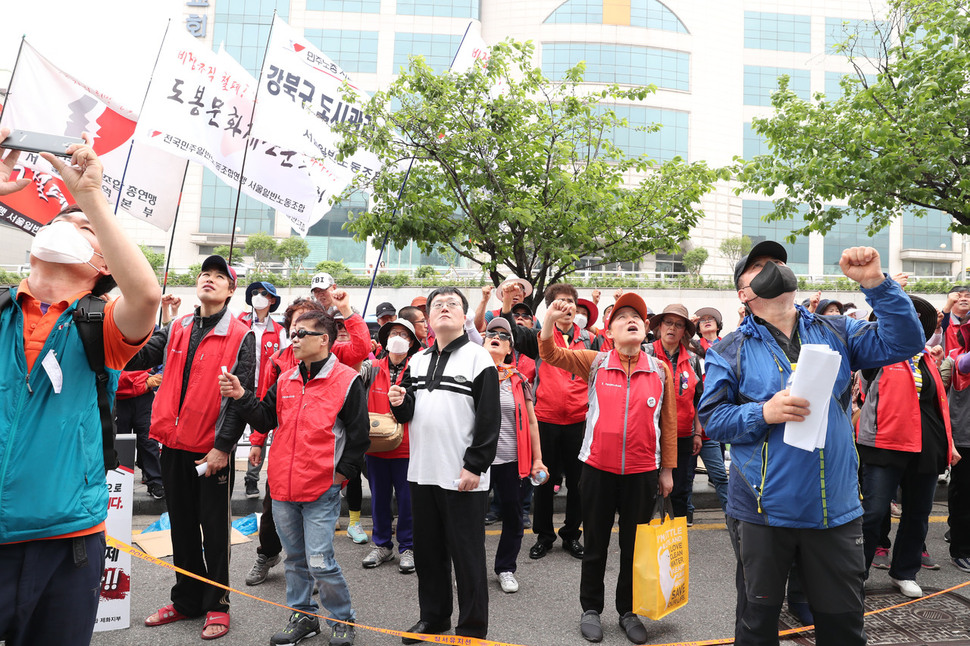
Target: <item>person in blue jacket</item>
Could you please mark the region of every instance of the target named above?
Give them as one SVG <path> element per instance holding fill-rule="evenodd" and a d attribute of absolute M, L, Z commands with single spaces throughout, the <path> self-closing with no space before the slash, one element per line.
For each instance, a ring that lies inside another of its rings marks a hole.
<path fill-rule="evenodd" d="M 820 316 L 795 304 L 796 277 L 786 264 L 788 252 L 778 242 L 762 241 L 737 263 L 734 274 L 738 295 L 748 312 L 738 329 L 707 352 L 705 389 L 698 412 L 709 437 L 731 445 L 732 461 L 727 510 L 732 537 L 740 566 L 736 644 L 778 644 L 778 622 L 788 573 L 793 562 L 800 566 L 805 591 L 816 623 L 818 645 L 852 646 L 866 644 L 863 615 L 865 568 L 857 453 L 850 419 L 851 371 L 896 363 L 916 354 L 923 345 L 922 328 L 911 301 L 898 284 L 882 273 L 878 251 L 867 246 L 844 250 L 839 263 L 844 275 L 859 283 L 879 322 L 863 322 L 843 316 Z M 828 404 L 824 448 L 807 451 L 784 443 L 785 424 L 825 412 L 810 408 L 808 400 L 790 395 L 789 382 L 803 344 L 824 344 L 843 356 Z"/>

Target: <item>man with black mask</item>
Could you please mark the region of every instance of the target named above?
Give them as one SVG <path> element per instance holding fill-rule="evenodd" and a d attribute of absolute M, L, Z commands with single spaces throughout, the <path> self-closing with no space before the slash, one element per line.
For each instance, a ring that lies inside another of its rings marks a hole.
<path fill-rule="evenodd" d="M 859 283 L 879 322 L 864 322 L 842 316 L 816 316 L 794 302 L 797 281 L 787 262 L 787 251 L 777 242 L 763 241 L 737 264 L 734 275 L 739 298 L 748 311 L 739 328 L 707 351 L 705 388 L 698 414 L 709 437 L 732 445 L 732 464 L 727 509 L 733 544 L 741 564 L 735 644 L 778 644 L 778 620 L 790 565 L 798 563 L 815 622 L 818 645 L 852 646 L 866 644 L 863 615 L 865 567 L 857 458 L 850 419 L 851 371 L 899 362 L 922 350 L 922 328 L 912 304 L 899 285 L 882 273 L 878 251 L 867 246 L 845 249 L 839 263 L 844 275 Z M 823 344 L 843 355 L 827 410 L 810 410 L 808 400 L 790 395 L 788 384 L 803 344 Z M 805 420 L 809 415 L 827 415 L 824 448 L 808 451 L 784 443 L 785 423 Z"/>

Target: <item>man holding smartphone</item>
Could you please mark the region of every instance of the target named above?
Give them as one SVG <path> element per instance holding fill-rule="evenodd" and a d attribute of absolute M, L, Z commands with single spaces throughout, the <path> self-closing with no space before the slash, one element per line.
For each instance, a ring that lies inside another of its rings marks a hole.
<path fill-rule="evenodd" d="M 107 507 L 101 422 L 95 373 L 90 367 L 74 316 L 82 299 L 89 294 L 101 296 L 117 285 L 122 294 L 104 306 L 103 338 L 108 397 L 113 397 L 121 369 L 151 334 L 161 296 L 157 278 L 139 248 L 126 237 L 111 212 L 101 190 L 103 169 L 87 134 L 84 143 L 68 147 L 69 163 L 42 152 L 60 175 L 77 206 L 68 208 L 37 234 L 31 248 L 31 274 L 8 293 L 11 299 L 0 311 L 0 379 L 9 386 L 0 392 L 0 502 L 0 638 L 9 646 L 55 643 L 80 646 L 90 643 L 98 607 L 104 563 Z M 29 179 L 10 180 L 19 153 L 0 150 L 0 195 L 7 195 L 28 186 Z M 114 275 L 108 268 L 125 268 Z M 3 128 L 0 141 L 10 133 Z"/>

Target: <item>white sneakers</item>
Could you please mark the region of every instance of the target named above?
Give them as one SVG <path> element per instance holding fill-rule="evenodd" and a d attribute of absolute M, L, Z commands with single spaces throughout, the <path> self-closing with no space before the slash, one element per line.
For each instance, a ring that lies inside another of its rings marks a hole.
<path fill-rule="evenodd" d="M 506 571 L 507 572 L 502 572 L 498 575 L 503 592 L 508 593 L 514 593 L 518 591 L 519 585 L 512 572 Z"/>
<path fill-rule="evenodd" d="M 923 592 L 920 586 L 913 580 L 898 580 L 890 577 L 890 581 L 899 589 L 900 593 L 909 598 L 920 598 L 923 596 Z"/>

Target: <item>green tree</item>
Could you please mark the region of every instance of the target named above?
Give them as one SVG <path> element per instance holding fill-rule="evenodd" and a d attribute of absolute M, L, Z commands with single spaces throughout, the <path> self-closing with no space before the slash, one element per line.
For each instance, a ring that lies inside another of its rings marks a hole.
<path fill-rule="evenodd" d="M 766 140 L 771 152 L 738 165 L 739 190 L 752 190 L 776 197 L 770 219 L 792 218 L 797 212 L 805 216 L 806 226 L 792 233 L 792 238 L 812 230 L 826 233 L 842 216 L 866 221 L 871 235 L 908 208 L 921 215 L 931 208 L 946 212 L 955 219 L 951 230 L 970 233 L 970 93 L 966 92 L 970 66 L 970 0 L 891 0 L 888 20 L 878 23 L 876 51 L 863 51 L 864 36 L 851 34 L 839 49 L 855 65 L 856 75 L 842 78 L 840 98 L 815 95 L 813 102 L 798 99 L 784 80 L 772 98 L 774 116 L 753 120 L 752 128 Z M 828 201 L 847 200 L 847 206 L 831 206 Z M 874 64 L 876 74 L 865 75 Z"/>
<path fill-rule="evenodd" d="M 162 269 L 165 259 L 164 253 L 156 252 L 152 250 L 146 245 L 140 243 L 138 246 L 156 274 Z"/>
<path fill-rule="evenodd" d="M 709 258 L 709 253 L 707 249 L 702 247 L 698 247 L 690 250 L 684 253 L 682 259 L 685 268 L 690 275 L 695 278 L 698 276 L 703 266 Z"/>
<path fill-rule="evenodd" d="M 533 302 L 539 299 L 545 286 L 570 274 L 580 259 L 593 259 L 592 267 L 639 260 L 644 254 L 675 249 L 701 215 L 697 203 L 720 175 L 702 162 L 688 163 L 679 158 L 661 163 L 645 156 L 629 157 L 613 144 L 613 134 L 630 126 L 612 109 L 617 104 L 638 104 L 656 90 L 653 86 L 592 88 L 583 84 L 584 63 L 570 69 L 562 80 L 551 81 L 532 65 L 533 44 L 507 41 L 492 48 L 489 62 L 462 73 L 434 73 L 419 57 L 386 90 L 375 94 L 367 108 L 372 119 L 366 124 L 344 124 L 343 154 L 367 147 L 381 159 L 385 169 L 372 177 L 360 178 L 352 190 L 365 190 L 374 196 L 375 207 L 369 212 L 354 213 L 348 226 L 359 240 L 372 235 L 378 245 L 385 235 L 401 249 L 414 240 L 425 254 L 440 245 L 482 266 L 496 286 L 510 273 L 528 279 L 535 287 Z M 416 159 L 404 190 L 400 191 L 408 159 Z M 630 175 L 646 176 L 633 187 L 624 184 Z"/>
<path fill-rule="evenodd" d="M 316 265 L 315 270 L 317 272 L 324 272 L 328 273 L 339 283 L 342 278 L 346 278 L 352 276 L 351 270 L 347 267 L 345 263 L 341 261 L 321 261 Z"/>
<path fill-rule="evenodd" d="M 254 257 L 255 268 L 257 272 L 263 271 L 268 262 L 277 257 L 278 245 L 275 239 L 265 232 L 257 232 L 250 235 L 247 240 L 245 246 L 245 253 Z"/>
<path fill-rule="evenodd" d="M 281 241 L 278 245 L 277 250 L 277 255 L 288 263 L 291 271 L 299 271 L 303 269 L 303 263 L 310 254 L 310 248 L 308 243 L 303 237 L 294 235 Z"/>
<path fill-rule="evenodd" d="M 730 264 L 732 269 L 740 259 L 748 254 L 753 246 L 750 237 L 746 236 L 738 236 L 724 239 L 719 246 L 719 252 Z"/>
<path fill-rule="evenodd" d="M 234 244 L 232 248 L 232 259 L 234 264 L 241 262 L 242 258 L 245 253 L 245 247 L 239 244 Z M 221 245 L 214 247 L 213 252 L 214 255 L 219 255 L 227 259 L 230 257 L 230 245 Z"/>

